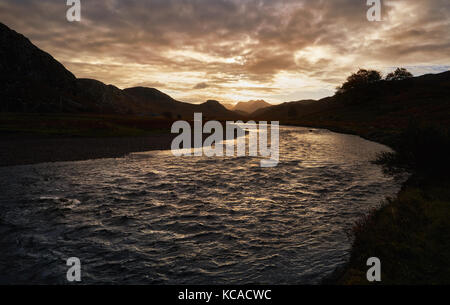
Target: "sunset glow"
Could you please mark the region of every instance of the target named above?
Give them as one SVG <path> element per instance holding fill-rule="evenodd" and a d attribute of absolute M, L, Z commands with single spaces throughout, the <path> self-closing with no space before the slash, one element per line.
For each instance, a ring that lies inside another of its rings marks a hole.
<path fill-rule="evenodd" d="M 82 22 L 70 23 L 64 18 L 67 7 L 64 1 L 17 1 L 7 0 L 0 3 L 0 20 L 28 37 L 39 47 L 53 55 L 79 78 L 93 78 L 123 88 L 135 86 L 154 87 L 180 100 L 196 103 L 211 99 L 232 103 L 254 99 L 262 99 L 274 103 L 333 95 L 336 86 L 357 67 L 375 68 L 387 74 L 400 64 L 417 75 L 448 70 L 450 63 L 449 14 L 445 0 L 389 1 L 382 6 L 383 22 L 370 22 L 366 19 L 367 1 L 342 0 L 336 1 L 243 1 L 239 0 L 153 1 L 82 1 Z M 24 19 L 23 11 L 29 12 Z"/>

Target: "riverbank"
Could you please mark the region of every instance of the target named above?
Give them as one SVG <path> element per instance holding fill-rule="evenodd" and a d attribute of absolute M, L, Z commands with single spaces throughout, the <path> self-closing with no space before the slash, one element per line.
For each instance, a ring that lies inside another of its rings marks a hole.
<path fill-rule="evenodd" d="M 333 131 L 358 135 L 369 140 L 382 143 L 398 151 L 397 153 L 378 160 L 385 170 L 392 174 L 406 169 L 412 174 L 395 197 L 386 199 L 381 206 L 355 224 L 352 231 L 353 242 L 349 262 L 338 269 L 330 276 L 323 280 L 323 284 L 346 285 L 368 285 L 366 273 L 369 268 L 366 264 L 368 257 L 378 257 L 381 262 L 382 285 L 450 284 L 450 193 L 450 180 L 448 176 L 448 134 L 439 135 L 440 131 L 435 128 L 426 128 L 408 131 L 408 128 L 395 130 L 367 128 L 360 125 L 349 125 L 314 122 L 295 124 L 296 125 L 326 128 Z"/>
<path fill-rule="evenodd" d="M 1 113 L 0 118 L 0 166 L 7 166 L 31 164 L 46 162 L 73 161 L 102 158 L 110 158 L 121 157 L 131 152 L 170 149 L 170 145 L 174 136 L 170 132 L 171 121 L 169 120 L 128 115 L 69 114 L 51 114 Z"/>
<path fill-rule="evenodd" d="M 157 150 L 170 150 L 172 141 L 178 134 L 170 133 L 173 120 L 149 118 L 143 116 L 121 115 L 69 114 L 32 114 L 10 113 L 0 115 L 0 166 L 24 165 L 48 162 L 75 161 L 104 158 L 118 158 L 130 153 Z M 209 134 L 203 134 L 203 141 L 207 138 Z M 224 139 L 228 136 L 224 133 Z"/>
<path fill-rule="evenodd" d="M 247 283 L 272 284 L 315 283 L 321 281 L 321 274 L 330 273 L 336 265 L 343 262 L 343 249 L 350 247 L 343 230 L 367 211 L 367 205 L 375 206 L 368 196 L 383 199 L 383 193 L 391 193 L 399 189 L 399 184 L 384 176 L 368 159 L 378 152 L 387 151 L 386 147 L 349 135 L 299 128 L 282 128 L 280 146 L 283 162 L 276 168 L 270 170 L 260 169 L 258 159 L 240 158 L 210 158 L 206 156 L 189 158 L 174 158 L 169 151 L 146 154 L 138 154 L 122 159 L 105 159 L 94 161 L 39 164 L 35 166 L 0 168 L 2 175 L 7 177 L 1 197 L 5 203 L 2 207 L 2 230 L 9 233 L 4 235 L 4 265 L 0 272 L 8 282 L 52 284 L 66 281 L 61 275 L 60 256 L 69 253 L 85 258 L 90 271 L 82 280 L 87 284 L 116 283 L 202 284 Z M 209 257 L 219 259 L 226 267 L 209 264 Z M 135 263 L 114 264 L 123 257 Z M 169 259 L 165 265 L 157 266 L 151 262 Z M 125 251 L 115 251 L 124 245 L 134 245 Z M 173 272 L 173 266 L 182 266 L 182 272 Z M 144 229 L 159 228 L 156 233 Z M 362 153 L 356 155 L 350 147 Z M 185 234 L 180 239 L 173 234 Z M 30 242 L 28 232 L 34 233 Z M 148 245 L 152 245 L 152 251 L 147 251 Z M 238 264 L 230 264 L 234 259 Z M 148 256 L 143 260 L 142 253 Z"/>
<path fill-rule="evenodd" d="M 415 173 L 404 185 L 396 197 L 385 201 L 381 208 L 374 211 L 359 222 L 353 227 L 354 239 L 349 262 L 324 281 L 327 284 L 350 285 L 364 285 L 369 284 L 366 278 L 367 267 L 366 262 L 369 257 L 378 257 L 381 262 L 381 284 L 386 285 L 450 284 L 450 223 L 450 181 L 446 179 L 434 179 L 416 174 Z"/>
<path fill-rule="evenodd" d="M 135 137 L 98 137 L 84 138 L 66 137 L 20 136 L 4 136 L 0 138 L 0 166 L 7 166 L 33 164 L 37 163 L 67 161 L 74 161 L 103 158 L 118 158 L 132 152 L 139 152 L 155 150 L 163 150 L 170 149 L 171 143 L 174 135 L 167 133 L 160 133 L 152 135 Z"/>

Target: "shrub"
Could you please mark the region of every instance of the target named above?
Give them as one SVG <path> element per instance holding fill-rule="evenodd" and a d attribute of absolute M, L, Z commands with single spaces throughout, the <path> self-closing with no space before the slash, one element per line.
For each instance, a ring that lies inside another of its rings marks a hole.
<path fill-rule="evenodd" d="M 373 70 L 360 69 L 358 72 L 354 73 L 347 78 L 346 82 L 339 87 L 337 93 L 344 93 L 352 90 L 365 89 L 369 85 L 377 82 L 381 80 L 382 76 L 380 72 Z"/>
<path fill-rule="evenodd" d="M 397 68 L 395 71 L 388 74 L 385 79 L 388 81 L 402 80 L 405 79 L 412 78 L 413 76 L 407 69 L 403 68 Z"/>
<path fill-rule="evenodd" d="M 394 148 L 397 152 L 393 153 L 385 153 L 379 156 L 377 163 L 385 165 L 389 171 L 395 171 L 404 169 L 417 172 L 437 174 L 438 175 L 446 174 L 450 168 L 450 136 L 447 128 L 435 125 L 422 125 L 415 123 L 411 123 L 407 129 L 399 135 L 397 143 Z"/>

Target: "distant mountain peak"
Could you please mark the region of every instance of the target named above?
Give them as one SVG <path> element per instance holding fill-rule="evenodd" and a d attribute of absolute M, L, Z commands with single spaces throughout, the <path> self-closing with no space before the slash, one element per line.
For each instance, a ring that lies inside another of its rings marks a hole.
<path fill-rule="evenodd" d="M 223 102 L 220 103 L 225 107 L 225 108 L 229 110 L 233 110 L 235 106 L 234 104 Z"/>
<path fill-rule="evenodd" d="M 137 86 L 139 87 L 135 87 L 124 89 L 123 91 L 131 95 L 138 96 L 144 98 L 156 98 L 162 100 L 164 100 L 170 102 L 174 101 L 174 99 L 168 95 L 155 88 L 143 87 Z"/>
<path fill-rule="evenodd" d="M 224 107 L 223 106 L 219 101 L 215 100 L 208 100 L 204 103 L 202 104 L 209 105 L 220 106 Z"/>
<path fill-rule="evenodd" d="M 240 102 L 234 106 L 233 110 L 236 111 L 241 111 L 250 114 L 260 109 L 266 108 L 272 106 L 272 105 L 263 100 L 251 100 L 247 102 Z"/>

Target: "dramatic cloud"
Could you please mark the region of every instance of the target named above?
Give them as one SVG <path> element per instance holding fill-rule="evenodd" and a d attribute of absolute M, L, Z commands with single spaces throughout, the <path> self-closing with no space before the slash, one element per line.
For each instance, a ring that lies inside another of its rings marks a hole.
<path fill-rule="evenodd" d="M 154 0 L 82 0 L 82 22 L 69 23 L 66 19 L 66 0 L 1 0 L 0 5 L 0 21 L 28 37 L 37 45 L 54 56 L 79 77 L 94 78 L 123 87 L 142 85 L 154 86 L 181 100 L 196 102 L 213 99 L 233 102 L 261 98 L 274 102 L 321 97 L 332 94 L 335 87 L 343 81 L 347 75 L 360 67 L 375 68 L 387 73 L 397 66 L 405 66 L 416 74 L 445 71 L 450 67 L 450 2 L 446 0 L 402 0 L 382 1 L 382 22 L 369 22 L 366 17 L 368 7 L 365 0 Z"/>
<path fill-rule="evenodd" d="M 205 89 L 209 87 L 210 86 L 206 83 L 200 83 L 196 85 L 192 88 L 195 89 Z"/>

